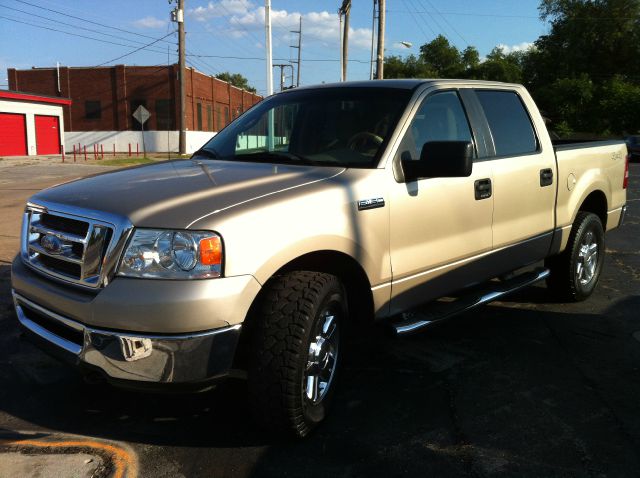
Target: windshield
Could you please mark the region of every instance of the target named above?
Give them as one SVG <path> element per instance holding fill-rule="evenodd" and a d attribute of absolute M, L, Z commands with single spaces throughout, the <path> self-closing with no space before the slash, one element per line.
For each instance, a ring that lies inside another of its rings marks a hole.
<path fill-rule="evenodd" d="M 366 88 L 338 87 L 323 89 L 291 91 L 268 98 L 247 112 L 211 139 L 196 155 L 218 159 L 229 160 L 371 168 L 376 166 L 394 128 L 412 92 L 408 90 L 373 87 Z"/>

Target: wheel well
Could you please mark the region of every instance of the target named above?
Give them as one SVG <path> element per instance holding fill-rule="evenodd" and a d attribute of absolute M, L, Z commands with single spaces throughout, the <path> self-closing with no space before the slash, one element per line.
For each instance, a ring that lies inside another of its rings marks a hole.
<path fill-rule="evenodd" d="M 347 301 L 352 317 L 360 321 L 372 320 L 373 314 L 373 298 L 369 281 L 366 274 L 358 262 L 349 255 L 336 251 L 318 251 L 298 257 L 278 270 L 275 275 L 297 270 L 307 270 L 327 273 L 337 276 L 345 287 L 347 295 Z"/>
<path fill-rule="evenodd" d="M 323 272 L 337 276 L 345 287 L 348 305 L 351 317 L 356 324 L 372 322 L 374 314 L 374 306 L 370 283 L 365 272 L 357 261 L 348 255 L 340 252 L 327 250 L 308 253 L 293 260 L 281 267 L 272 277 L 299 270 Z M 243 325 L 239 344 L 235 355 L 234 368 L 245 369 L 253 329 L 252 325 L 258 317 L 257 312 L 265 286 L 254 300 Z"/>
<path fill-rule="evenodd" d="M 594 191 L 588 195 L 580 206 L 579 211 L 591 212 L 597 215 L 600 219 L 602 223 L 604 229 L 606 230 L 607 215 L 607 200 L 605 195 L 602 191 L 598 190 L 599 191 Z"/>

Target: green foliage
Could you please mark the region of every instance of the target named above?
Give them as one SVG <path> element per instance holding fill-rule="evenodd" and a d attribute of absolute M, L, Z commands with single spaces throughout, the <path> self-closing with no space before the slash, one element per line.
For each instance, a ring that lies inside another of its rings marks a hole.
<path fill-rule="evenodd" d="M 414 55 L 410 55 L 404 59 L 398 56 L 391 56 L 385 59 L 384 71 L 387 78 L 433 78 L 437 77 L 436 71 L 429 65 Z"/>
<path fill-rule="evenodd" d="M 561 135 L 568 135 L 575 131 L 594 134 L 632 134 L 640 131 L 640 0 L 541 0 L 539 8 L 541 19 L 550 23 L 549 33 L 537 39 L 533 49 L 508 53 L 496 46 L 483 60 L 475 47 L 469 46 L 462 52 L 441 35 L 420 47 L 420 56 L 390 57 L 385 61 L 385 76 L 392 78 L 463 78 L 520 83 L 524 83 L 551 123 L 550 127 Z"/>
<path fill-rule="evenodd" d="M 455 46 L 451 45 L 444 36 L 440 35 L 429 43 L 425 44 L 420 47 L 420 59 L 429 67 L 435 71 L 438 77 L 455 77 L 463 71 L 463 63 L 461 55 L 459 51 Z"/>
<path fill-rule="evenodd" d="M 613 132 L 621 132 L 629 134 L 640 132 L 640 84 L 636 83 L 632 83 L 620 75 L 616 75 L 601 86 L 602 87 L 599 104 L 602 114 L 602 116 L 605 120 L 603 127 Z"/>
<path fill-rule="evenodd" d="M 467 70 L 472 68 L 476 68 L 480 63 L 480 56 L 478 50 L 472 46 L 468 46 L 462 53 L 461 59 L 463 67 Z"/>
<path fill-rule="evenodd" d="M 248 79 L 242 75 L 238 73 L 233 74 L 229 72 L 223 72 L 216 75 L 216 78 L 231 83 L 232 85 L 250 92 L 255 93 L 256 89 L 248 84 Z"/>

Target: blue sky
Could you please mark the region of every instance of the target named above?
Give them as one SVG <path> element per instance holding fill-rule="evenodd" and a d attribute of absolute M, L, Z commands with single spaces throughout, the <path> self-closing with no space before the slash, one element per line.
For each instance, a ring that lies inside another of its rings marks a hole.
<path fill-rule="evenodd" d="M 58 60 L 62 65 L 77 66 L 99 65 L 126 54 L 165 35 L 170 35 L 149 47 L 152 51 L 144 49 L 107 64 L 158 65 L 176 61 L 176 43 L 175 24 L 168 22 L 171 5 L 165 0 L 108 1 L 88 0 L 0 0 L 0 87 L 6 88 L 6 67 L 53 66 Z M 419 46 L 442 34 L 461 50 L 470 45 L 476 46 L 482 57 L 498 44 L 508 49 L 524 48 L 549 29 L 538 17 L 539 0 L 387 0 L 386 54 L 405 55 L 419 52 Z M 186 0 L 186 20 L 188 64 L 208 74 L 226 71 L 243 74 L 263 94 L 265 89 L 264 36 L 264 2 L 251 0 Z M 272 0 L 274 63 L 285 63 L 297 54 L 289 45 L 295 43 L 295 35 L 288 31 L 297 29 L 299 17 L 303 16 L 302 84 L 337 81 L 339 77 L 339 42 L 337 10 L 342 0 Z M 372 0 L 353 0 L 351 23 L 348 80 L 369 78 Z M 407 49 L 399 42 L 410 42 L 413 46 Z M 54 30 L 61 30 L 81 36 L 68 35 Z M 101 42 L 82 37 L 93 37 Z"/>

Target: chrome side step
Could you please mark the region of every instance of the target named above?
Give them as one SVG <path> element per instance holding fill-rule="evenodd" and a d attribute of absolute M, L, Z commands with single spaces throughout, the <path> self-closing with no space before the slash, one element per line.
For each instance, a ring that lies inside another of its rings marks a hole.
<path fill-rule="evenodd" d="M 402 321 L 391 324 L 393 335 L 405 335 L 419 331 L 433 324 L 460 314 L 533 284 L 549 276 L 550 270 L 543 268 L 538 269 L 520 274 L 508 280 L 496 283 L 492 282 L 480 291 L 476 290 L 467 297 L 462 297 L 449 303 L 433 305 L 433 311 L 402 314 L 411 316 Z"/>

